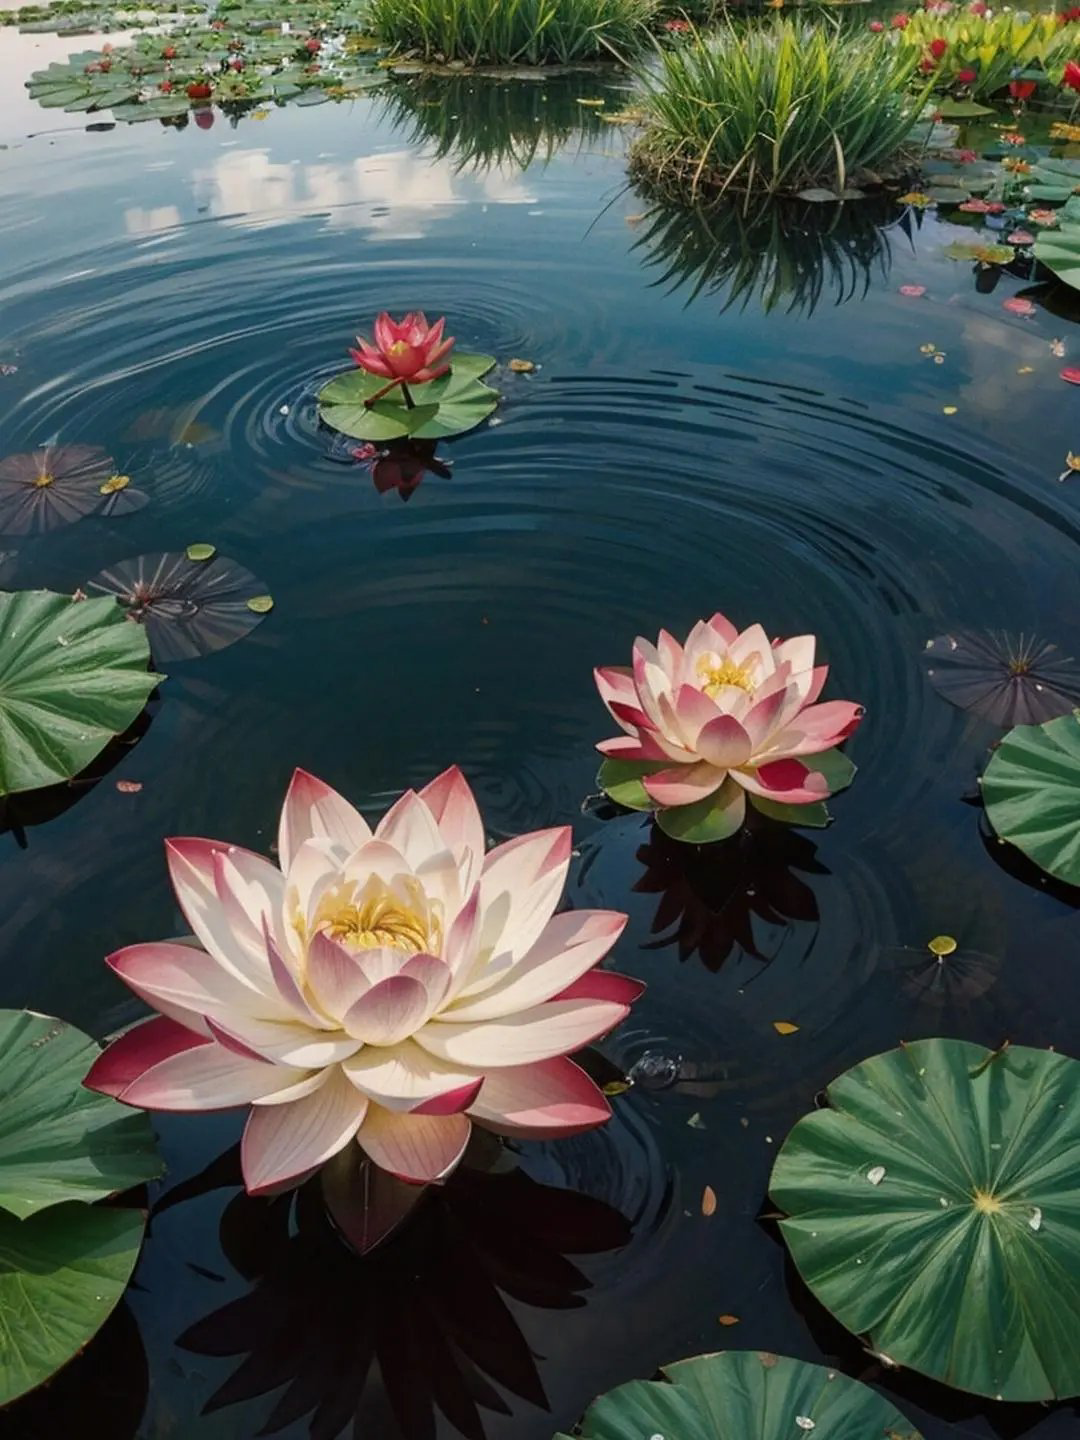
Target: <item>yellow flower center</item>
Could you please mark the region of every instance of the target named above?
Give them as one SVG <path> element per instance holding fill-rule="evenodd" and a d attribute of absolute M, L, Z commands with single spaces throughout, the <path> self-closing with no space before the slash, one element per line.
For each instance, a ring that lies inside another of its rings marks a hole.
<path fill-rule="evenodd" d="M 50 486 L 54 481 L 54 477 L 46 472 L 41 472 L 34 478 L 33 485 L 37 488 L 44 488 Z"/>
<path fill-rule="evenodd" d="M 316 928 L 353 951 L 388 947 L 409 954 L 437 952 L 440 941 L 438 921 L 433 918 L 429 921 L 421 908 L 409 905 L 389 891 L 357 902 L 337 900 L 319 917 Z"/>
<path fill-rule="evenodd" d="M 396 357 L 400 357 L 406 354 L 410 348 L 408 344 L 402 340 L 397 340 L 389 348 L 389 354 Z"/>
<path fill-rule="evenodd" d="M 992 1215 L 1002 1213 L 1004 1207 L 999 1199 L 991 1193 L 977 1188 L 973 1195 L 973 1203 L 976 1211 L 984 1215 Z"/>
<path fill-rule="evenodd" d="M 726 686 L 735 686 L 752 695 L 755 687 L 750 675 L 750 665 L 739 665 L 728 656 L 718 665 L 711 664 L 707 657 L 703 657 L 698 663 L 698 673 L 704 682 L 701 687 L 704 693 L 711 698 L 716 698 L 720 690 Z"/>

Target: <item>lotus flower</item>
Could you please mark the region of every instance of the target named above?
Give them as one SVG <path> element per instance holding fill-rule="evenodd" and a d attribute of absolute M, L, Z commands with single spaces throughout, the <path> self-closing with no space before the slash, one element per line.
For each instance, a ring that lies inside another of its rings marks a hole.
<path fill-rule="evenodd" d="M 639 636 L 634 645 L 632 669 L 602 668 L 594 672 L 600 696 L 626 735 L 602 742 L 597 748 L 608 758 L 654 765 L 641 779 L 647 796 L 659 808 L 686 806 L 710 797 L 727 814 L 729 834 L 744 820 L 746 795 L 781 804 L 809 805 L 830 795 L 829 781 L 800 758 L 828 751 L 854 732 L 863 713 L 861 707 L 846 700 L 815 704 L 827 678 L 827 666 L 814 667 L 815 638 L 808 635 L 771 643 L 759 624 L 740 633 L 722 614 L 696 624 L 683 647 L 663 630 L 655 646 Z"/>
<path fill-rule="evenodd" d="M 1020 80 L 1014 79 L 1009 82 L 1008 89 L 1011 98 L 1020 101 L 1025 101 L 1031 98 L 1037 88 L 1037 82 L 1029 80 Z"/>
<path fill-rule="evenodd" d="M 936 60 L 940 60 L 944 56 L 948 49 L 948 41 L 942 37 L 937 37 L 930 41 L 928 48 L 931 56 Z"/>
<path fill-rule="evenodd" d="M 423 312 L 410 312 L 397 324 L 383 311 L 377 318 L 374 328 L 374 346 L 358 336 L 359 349 L 349 351 L 357 365 L 372 374 L 392 381 L 422 383 L 434 380 L 450 371 L 450 363 L 443 363 L 455 344 L 454 338 L 443 339 L 445 317 L 430 327 Z"/>
<path fill-rule="evenodd" d="M 1062 85 L 1080 94 L 1080 62 L 1070 60 L 1065 64 L 1062 80 Z"/>
<path fill-rule="evenodd" d="M 486 855 L 482 822 L 469 786 L 455 767 L 418 792 L 407 791 L 372 831 L 360 814 L 325 783 L 297 770 L 283 806 L 278 839 L 280 866 L 239 847 L 201 839 L 168 840 L 167 861 L 179 903 L 202 948 L 168 942 L 133 945 L 109 957 L 109 966 L 160 1014 L 124 1034 L 94 1063 L 86 1086 L 150 1111 L 212 1111 L 251 1104 L 242 1144 L 242 1167 L 248 1192 L 263 1193 L 302 1179 L 355 1140 L 373 1163 L 411 1183 L 439 1182 L 457 1166 L 474 1123 L 506 1135 L 544 1138 L 579 1133 L 605 1123 L 611 1107 L 593 1082 L 566 1056 L 619 1024 L 642 989 L 637 981 L 594 969 L 622 933 L 625 915 L 583 909 L 555 916 L 572 847 L 569 827 L 542 831 L 508 841 Z"/>

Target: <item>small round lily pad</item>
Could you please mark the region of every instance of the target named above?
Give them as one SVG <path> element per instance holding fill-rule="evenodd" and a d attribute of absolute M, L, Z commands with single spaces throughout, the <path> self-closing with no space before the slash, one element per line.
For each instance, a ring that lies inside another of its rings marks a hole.
<path fill-rule="evenodd" d="M 408 436 L 418 439 L 437 439 L 469 432 L 489 417 L 498 405 L 498 393 L 481 381 L 497 362 L 490 356 L 455 352 L 449 373 L 426 384 L 408 385 L 408 401 L 400 385 L 374 400 L 388 382 L 359 368 L 336 377 L 323 387 L 318 396 L 319 417 L 326 425 L 354 438 L 379 443 Z"/>

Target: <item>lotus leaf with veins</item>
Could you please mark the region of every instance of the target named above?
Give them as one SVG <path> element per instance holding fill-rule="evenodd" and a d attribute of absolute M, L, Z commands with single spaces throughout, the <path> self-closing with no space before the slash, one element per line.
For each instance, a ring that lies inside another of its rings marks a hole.
<path fill-rule="evenodd" d="M 611 1108 L 596 1084 L 566 1056 L 618 1025 L 643 988 L 638 982 L 596 968 L 620 936 L 626 916 L 584 909 L 554 916 L 571 858 L 569 827 L 518 836 L 486 854 L 483 825 L 472 793 L 460 771 L 452 767 L 418 793 L 407 791 L 373 830 L 352 806 L 322 781 L 298 770 L 286 797 L 277 838 L 280 866 L 238 847 L 199 838 L 166 842 L 171 881 L 202 950 L 166 942 L 133 945 L 109 957 L 110 967 L 160 1014 L 116 1040 L 90 1071 L 86 1084 L 133 1106 L 165 1111 L 204 1111 L 251 1105 L 241 1152 L 248 1192 L 265 1193 L 306 1176 L 355 1141 L 373 1163 L 413 1184 L 441 1181 L 457 1166 L 474 1122 L 504 1135 L 547 1138 L 590 1130 L 608 1120 Z"/>

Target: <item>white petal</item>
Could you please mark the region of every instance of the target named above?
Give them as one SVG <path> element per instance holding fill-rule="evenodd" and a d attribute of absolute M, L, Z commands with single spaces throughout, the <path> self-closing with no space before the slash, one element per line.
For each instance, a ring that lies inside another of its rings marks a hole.
<path fill-rule="evenodd" d="M 309 1078 L 304 1068 L 282 1066 L 241 1058 L 218 1043 L 212 1041 L 173 1056 L 150 1068 L 125 1088 L 120 1097 L 124 1103 L 146 1109 L 169 1111 L 216 1111 L 244 1105 Z"/>
<path fill-rule="evenodd" d="M 371 837 L 370 827 L 357 810 L 335 791 L 305 771 L 296 770 L 285 799 L 279 826 L 278 849 L 282 870 L 288 871 L 301 845 L 311 838 L 327 838 L 350 854 Z"/>
<path fill-rule="evenodd" d="M 454 854 L 460 868 L 462 896 L 470 894 L 479 877 L 485 851 L 485 834 L 482 819 L 472 792 L 459 767 L 453 766 L 420 791 L 420 798 L 426 803 L 438 826 L 444 842 Z"/>
<path fill-rule="evenodd" d="M 470 1123 L 464 1115 L 432 1116 L 394 1112 L 372 1103 L 357 1134 L 357 1142 L 374 1163 L 389 1172 L 414 1183 L 433 1183 L 443 1179 L 455 1168 L 465 1150 L 471 1129 Z"/>
<path fill-rule="evenodd" d="M 320 1068 L 341 1062 L 356 1052 L 361 1042 L 340 1031 L 320 1031 L 297 1021 L 281 1022 L 253 1020 L 234 1014 L 223 1021 L 215 1021 L 221 1030 L 278 1065 L 298 1067 L 303 1069 Z"/>
<path fill-rule="evenodd" d="M 396 975 L 372 986 L 349 1010 L 344 1018 L 344 1025 L 349 1034 L 366 1045 L 385 1046 L 395 1045 L 412 1034 L 429 1016 L 432 1008 L 427 989 L 422 981 L 405 975 Z"/>
<path fill-rule="evenodd" d="M 504 966 L 525 955 L 539 937 L 561 898 L 569 863 L 572 838 L 569 826 L 521 836 L 504 844 L 487 854 L 481 881 L 481 934 L 479 946 L 481 959 L 493 958 Z M 469 978 L 470 985 L 482 978 L 474 973 Z"/>
<path fill-rule="evenodd" d="M 549 1000 L 599 963 L 613 947 L 626 924 L 627 916 L 607 911 L 571 911 L 549 920 L 536 945 L 504 975 L 487 988 L 474 985 L 469 996 L 459 997 L 441 1013 L 444 1021 L 483 1021 L 511 1014 Z"/>
<path fill-rule="evenodd" d="M 412 1037 L 428 1052 L 449 1062 L 480 1070 L 493 1067 L 527 1064 L 572 1052 L 611 1030 L 628 1014 L 629 1006 L 619 1003 L 589 1000 L 569 1000 L 550 1002 L 505 1018 L 476 1024 L 452 1024 L 435 1018 Z"/>
<path fill-rule="evenodd" d="M 341 1067 L 356 1087 L 386 1108 L 411 1111 L 426 1103 L 480 1083 L 483 1077 L 465 1068 L 450 1065 L 429 1054 L 411 1040 L 407 1040 L 394 1047 L 365 1047 Z"/>
<path fill-rule="evenodd" d="M 246 1125 L 241 1146 L 241 1159 L 246 1189 L 253 1195 L 308 1174 L 335 1154 L 354 1138 L 368 1107 L 368 1103 L 337 1068 L 328 1081 L 305 1097 L 286 1104 L 253 1108 Z"/>
<path fill-rule="evenodd" d="M 416 870 L 433 856 L 440 855 L 447 849 L 431 811 L 415 792 L 410 790 L 405 792 L 383 817 L 375 830 L 375 838 L 390 845 L 404 857 L 412 870 Z"/>

